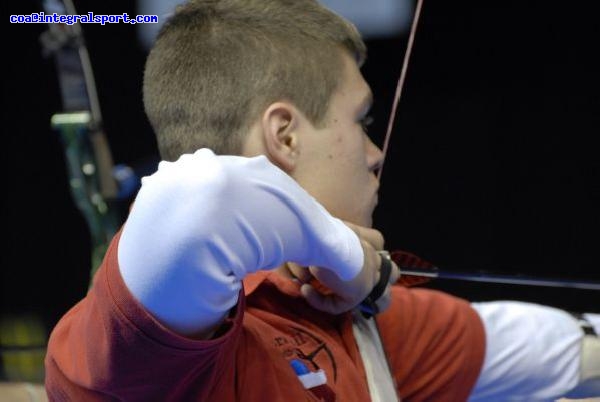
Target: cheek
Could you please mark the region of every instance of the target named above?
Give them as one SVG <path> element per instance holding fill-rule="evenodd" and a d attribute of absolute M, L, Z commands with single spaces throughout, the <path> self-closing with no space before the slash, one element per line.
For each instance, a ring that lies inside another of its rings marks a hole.
<path fill-rule="evenodd" d="M 335 138 L 333 156 L 347 167 L 356 170 L 361 169 L 368 165 L 367 161 L 368 143 L 362 130 L 351 127 L 340 134 Z"/>
<path fill-rule="evenodd" d="M 338 197 L 343 196 L 348 197 L 346 203 L 355 203 L 362 198 L 360 194 L 366 190 L 371 180 L 365 153 L 363 146 L 356 146 L 352 149 L 347 149 L 334 151 L 330 153 L 329 165 L 330 167 L 327 172 L 321 172 L 328 176 L 328 180 L 332 188 L 339 192 Z"/>

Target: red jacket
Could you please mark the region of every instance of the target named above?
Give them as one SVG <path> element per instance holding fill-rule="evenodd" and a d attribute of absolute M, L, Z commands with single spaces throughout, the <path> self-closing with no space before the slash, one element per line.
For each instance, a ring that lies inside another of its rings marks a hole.
<path fill-rule="evenodd" d="M 213 339 L 202 341 L 188 339 L 171 332 L 154 319 L 131 295 L 121 278 L 117 261 L 118 236 L 116 236 L 87 296 L 67 313 L 53 330 L 46 359 L 46 387 L 50 400 L 59 401 L 123 400 L 128 401 L 318 401 L 319 392 L 304 388 L 291 364 L 295 360 L 312 372 L 325 370 L 327 392 L 341 402 L 365 402 L 370 400 L 365 372 L 353 335 L 351 314 L 332 316 L 313 309 L 301 298 L 298 284 L 274 272 L 260 272 L 246 278 L 238 305 Z M 399 395 L 406 401 L 466 401 L 483 364 L 485 340 L 483 327 L 478 316 L 466 301 L 435 291 L 393 286 L 391 307 L 376 318 Z"/>

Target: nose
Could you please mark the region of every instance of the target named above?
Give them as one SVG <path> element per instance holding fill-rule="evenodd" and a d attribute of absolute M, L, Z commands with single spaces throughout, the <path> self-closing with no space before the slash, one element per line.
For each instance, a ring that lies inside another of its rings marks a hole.
<path fill-rule="evenodd" d="M 374 144 L 368 136 L 365 136 L 366 140 L 366 145 L 365 143 L 366 150 L 367 162 L 369 170 L 376 173 L 380 169 L 383 164 L 384 159 L 384 155 L 382 151 L 378 146 Z"/>

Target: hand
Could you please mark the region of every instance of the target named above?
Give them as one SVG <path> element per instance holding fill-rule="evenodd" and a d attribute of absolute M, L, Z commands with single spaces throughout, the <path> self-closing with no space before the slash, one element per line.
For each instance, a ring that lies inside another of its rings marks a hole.
<path fill-rule="evenodd" d="M 287 268 L 303 283 L 301 291 L 308 303 L 316 309 L 332 314 L 339 314 L 351 310 L 361 303 L 369 294 L 380 278 L 381 257 L 376 251 L 383 249 L 384 241 L 383 235 L 379 231 L 345 222 L 359 237 L 364 252 L 364 265 L 359 274 L 353 279 L 349 281 L 343 281 L 334 273 L 330 270 L 318 267 L 308 267 L 308 269 L 289 263 Z M 385 293 L 376 301 L 380 311 L 384 310 L 389 306 L 390 298 L 389 286 L 398 280 L 400 272 L 396 264 L 392 263 L 392 270 Z"/>

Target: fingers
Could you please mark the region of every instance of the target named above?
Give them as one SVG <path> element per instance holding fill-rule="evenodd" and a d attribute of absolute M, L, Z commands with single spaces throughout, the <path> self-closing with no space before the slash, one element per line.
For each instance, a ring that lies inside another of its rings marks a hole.
<path fill-rule="evenodd" d="M 334 294 L 325 295 L 309 284 L 303 284 L 300 289 L 302 294 L 308 303 L 310 305 L 314 308 L 321 311 L 334 315 L 340 314 L 350 310 L 355 307 L 355 303 L 352 301 L 344 299 Z"/>
<path fill-rule="evenodd" d="M 379 251 L 383 250 L 384 244 L 384 236 L 377 230 L 370 228 L 359 226 L 349 222 L 343 222 L 359 236 L 364 253 L 364 264 L 358 276 L 349 281 L 343 281 L 331 270 L 319 267 L 312 267 L 304 268 L 294 264 L 288 264 L 290 271 L 302 282 L 301 291 L 307 302 L 316 309 L 332 314 L 339 314 L 350 310 L 362 303 L 379 281 L 381 275 L 380 270 L 382 263 Z M 383 294 L 376 302 L 381 312 L 389 306 L 390 294 L 389 286 L 393 284 L 399 279 L 400 273 L 397 265 L 392 261 L 392 269 Z"/>
<path fill-rule="evenodd" d="M 300 282 L 304 284 L 310 282 L 313 278 L 313 277 L 309 271 L 304 267 L 292 262 L 289 262 L 285 264 L 289 270 L 296 279 Z"/>
<path fill-rule="evenodd" d="M 380 275 L 379 268 L 381 264 L 381 258 L 370 243 L 365 240 L 360 240 L 365 252 L 365 262 L 363 267 L 358 276 L 349 281 L 342 281 L 333 271 L 318 267 L 309 267 L 307 271 L 319 281 L 312 281 L 304 284 L 301 288 L 301 292 L 311 306 L 319 310 L 332 314 L 339 314 L 351 310 L 361 303 L 369 294 L 375 285 L 379 281 Z"/>
<path fill-rule="evenodd" d="M 311 278 L 310 282 L 305 282 L 301 288 L 301 292 L 309 304 L 314 308 L 330 314 L 340 314 L 354 308 L 363 301 L 366 296 L 380 279 L 380 269 L 367 271 L 360 282 L 352 283 L 351 282 L 341 283 L 337 277 L 329 271 L 315 267 L 311 267 L 307 269 L 297 266 L 298 269 L 303 270 L 305 275 L 308 273 Z M 385 310 L 389 307 L 391 300 L 391 293 L 390 286 L 394 284 L 400 276 L 398 266 L 392 262 L 392 269 L 387 284 L 386 288 L 382 296 L 375 301 L 380 312 Z M 310 273 L 311 272 L 318 276 L 320 281 L 315 280 Z M 336 290 L 334 291 L 324 285 L 323 282 L 327 283 Z"/>

